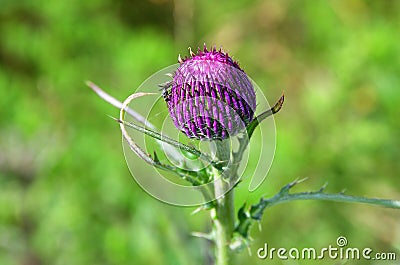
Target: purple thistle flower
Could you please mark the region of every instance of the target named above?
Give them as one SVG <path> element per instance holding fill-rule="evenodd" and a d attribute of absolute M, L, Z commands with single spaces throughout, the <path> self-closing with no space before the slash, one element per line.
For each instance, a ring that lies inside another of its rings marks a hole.
<path fill-rule="evenodd" d="M 197 54 L 195 54 L 190 50 L 190 57 L 182 59 L 179 55 L 178 61 L 180 65 L 176 71 L 172 75 L 173 80 L 163 85 L 163 95 L 168 107 L 169 112 L 175 126 L 190 138 L 205 139 L 217 139 L 221 140 L 236 135 L 243 130 L 253 119 L 256 106 L 256 98 L 253 86 L 246 74 L 235 61 L 220 49 L 218 51 L 214 48 L 208 51 L 206 45 L 202 51 L 199 47 Z"/>

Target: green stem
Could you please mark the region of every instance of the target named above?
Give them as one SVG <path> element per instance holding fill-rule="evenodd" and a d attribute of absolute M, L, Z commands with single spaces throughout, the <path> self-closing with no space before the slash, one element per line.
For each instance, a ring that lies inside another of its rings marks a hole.
<path fill-rule="evenodd" d="M 214 209 L 212 209 L 211 213 L 213 220 L 214 229 L 215 249 L 215 259 L 216 257 L 215 265 L 229 265 L 231 251 L 229 247 L 233 232 L 234 228 L 234 206 L 233 202 L 234 194 L 233 190 L 230 190 L 224 197 L 219 199 Z"/>
<path fill-rule="evenodd" d="M 216 168 L 213 172 L 215 181 L 214 188 L 215 193 L 218 199 L 217 198 L 215 206 L 211 211 L 211 215 L 213 222 L 213 232 L 215 243 L 215 265 L 228 265 L 231 259 L 231 251 L 229 246 L 231 241 L 234 228 L 235 213 L 234 212 L 234 191 L 233 189 L 221 196 L 218 194 L 223 194 L 225 190 L 230 188 L 230 180 L 231 174 L 221 174 Z M 219 160 L 228 164 L 230 157 L 230 153 L 229 139 L 224 141 L 217 141 L 217 151 L 216 155 Z M 230 172 L 228 169 L 224 172 Z"/>

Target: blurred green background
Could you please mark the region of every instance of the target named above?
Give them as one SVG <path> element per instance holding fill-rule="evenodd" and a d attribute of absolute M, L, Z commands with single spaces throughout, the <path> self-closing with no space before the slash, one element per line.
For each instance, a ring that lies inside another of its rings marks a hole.
<path fill-rule="evenodd" d="M 149 75 L 177 61 L 177 54 L 186 55 L 188 46 L 195 47 L 204 44 L 222 46 L 234 56 L 252 79 L 258 83 L 272 104 L 285 90 L 286 100 L 283 110 L 276 116 L 277 132 L 277 149 L 274 162 L 267 179 L 257 191 L 250 194 L 245 187 L 239 188 L 236 205 L 256 202 L 261 195 L 273 195 L 284 185 L 298 177 L 309 177 L 295 191 L 314 190 L 329 181 L 328 192 L 338 192 L 345 189 L 348 194 L 400 199 L 400 107 L 400 1 L 341 1 L 159 0 L 20 1 L 0 0 L 0 264 L 38 265 L 43 264 L 210 264 L 209 243 L 190 236 L 190 231 L 207 231 L 210 227 L 208 213 L 190 214 L 193 209 L 171 206 L 158 201 L 147 194 L 135 183 L 127 168 L 121 148 L 121 137 L 118 127 L 106 114 L 116 116 L 118 111 L 100 99 L 84 85 L 84 80 L 93 80 L 117 98 L 123 99 L 135 90 Z M 252 256 L 246 250 L 236 256 L 236 264 L 268 264 L 266 260 L 259 260 L 255 252 L 266 243 L 273 247 L 324 247 L 334 245 L 338 236 L 346 236 L 351 247 L 369 247 L 377 251 L 400 253 L 400 211 L 362 205 L 306 201 L 275 206 L 266 212 L 261 223 L 262 231 L 256 225 L 250 230 L 254 241 L 250 247 Z M 270 264 L 310 264 L 310 261 L 274 260 Z M 320 260 L 314 264 L 344 264 L 344 260 Z M 364 260 L 347 264 L 392 264 Z M 254 138 L 253 144 L 263 140 Z"/>

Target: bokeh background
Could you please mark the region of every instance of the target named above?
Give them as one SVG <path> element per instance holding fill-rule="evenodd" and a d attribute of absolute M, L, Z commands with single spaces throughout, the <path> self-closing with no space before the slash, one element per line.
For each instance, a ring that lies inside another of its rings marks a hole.
<path fill-rule="evenodd" d="M 190 236 L 191 231 L 208 231 L 210 224 L 207 212 L 191 215 L 194 209 L 171 206 L 158 201 L 147 194 L 134 182 L 125 163 L 118 126 L 106 114 L 116 116 L 118 111 L 100 99 L 83 83 L 91 79 L 117 98 L 123 99 L 135 90 L 149 75 L 177 61 L 177 54 L 187 55 L 187 48 L 201 46 L 205 43 L 224 47 L 260 86 L 272 104 L 285 90 L 286 100 L 283 110 L 276 116 L 277 144 L 275 159 L 267 179 L 256 192 L 250 193 L 244 188 L 239 188 L 236 205 L 256 202 L 261 195 L 271 196 L 285 184 L 297 178 L 309 177 L 307 181 L 296 187 L 296 191 L 315 190 L 328 181 L 327 191 L 386 198 L 400 199 L 400 44 L 400 1 L 366 1 L 358 0 L 338 1 L 162 0 L 17 1 L 0 0 L 0 264 L 40 265 L 45 264 L 136 264 L 210 264 L 209 243 Z M 370 247 L 377 251 L 400 253 L 400 211 L 362 205 L 306 201 L 275 206 L 266 212 L 261 223 L 262 231 L 255 225 L 251 230 L 253 241 L 250 247 L 252 256 L 246 250 L 236 256 L 236 264 L 267 264 L 256 256 L 257 249 L 267 243 L 272 247 L 324 247 L 334 245 L 338 236 L 346 236 L 351 247 Z M 345 264 L 396 264 L 396 262 L 352 261 Z M 310 261 L 273 261 L 269 264 L 310 264 Z M 314 264 L 344 264 L 346 261 L 320 260 Z M 253 144 L 263 140 L 254 138 Z"/>

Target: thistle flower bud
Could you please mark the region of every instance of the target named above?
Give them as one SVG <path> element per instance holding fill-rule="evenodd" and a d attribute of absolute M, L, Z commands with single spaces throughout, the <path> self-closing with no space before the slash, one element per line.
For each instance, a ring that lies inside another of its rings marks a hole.
<path fill-rule="evenodd" d="M 209 52 L 205 46 L 203 50 L 198 49 L 197 55 L 190 50 L 190 56 L 183 59 L 179 55 L 178 60 L 180 65 L 172 76 L 172 81 L 162 85 L 163 89 L 163 95 L 168 107 L 169 112 L 175 126 L 190 138 L 205 139 L 217 139 L 221 140 L 236 135 L 243 130 L 253 119 L 256 106 L 256 98 L 254 88 L 246 74 L 232 58 L 226 53 L 221 50 L 217 50 L 213 48 Z"/>

